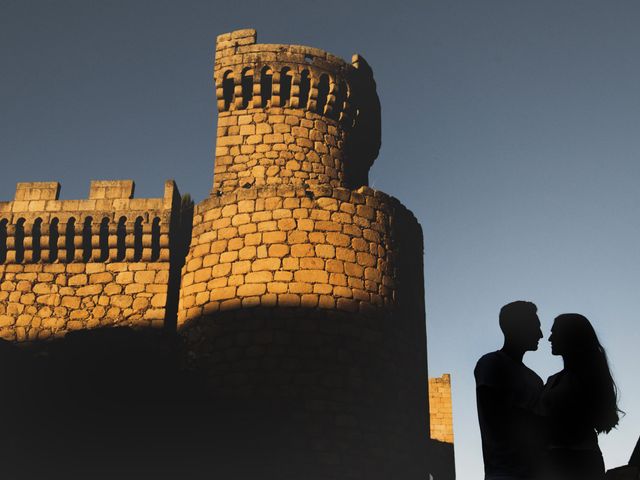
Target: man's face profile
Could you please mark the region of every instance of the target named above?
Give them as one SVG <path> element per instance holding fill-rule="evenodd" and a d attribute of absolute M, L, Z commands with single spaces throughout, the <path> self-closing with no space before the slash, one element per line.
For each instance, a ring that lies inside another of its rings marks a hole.
<path fill-rule="evenodd" d="M 535 311 L 528 310 L 512 311 L 507 314 L 501 324 L 506 341 L 513 346 L 524 351 L 534 351 L 538 349 L 538 345 L 540 340 L 543 336 L 541 329 L 541 323 Z"/>
<path fill-rule="evenodd" d="M 521 323 L 522 333 L 522 346 L 528 351 L 534 351 L 538 349 L 540 339 L 543 337 L 541 329 L 541 324 L 537 315 L 534 314 L 523 318 Z"/>

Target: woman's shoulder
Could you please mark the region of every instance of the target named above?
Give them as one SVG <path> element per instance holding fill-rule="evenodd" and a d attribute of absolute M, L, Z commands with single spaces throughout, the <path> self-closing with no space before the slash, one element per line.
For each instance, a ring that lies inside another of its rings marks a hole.
<path fill-rule="evenodd" d="M 566 371 L 562 370 L 548 377 L 547 381 L 551 380 L 556 379 L 562 376 L 565 372 Z"/>

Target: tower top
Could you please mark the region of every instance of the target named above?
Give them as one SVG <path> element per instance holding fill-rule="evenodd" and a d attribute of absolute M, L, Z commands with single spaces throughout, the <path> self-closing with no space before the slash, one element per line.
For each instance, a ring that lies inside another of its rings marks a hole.
<path fill-rule="evenodd" d="M 368 171 L 378 154 L 380 143 L 380 105 L 371 68 L 362 56 L 354 54 L 351 63 L 317 48 L 296 45 L 258 44 L 255 29 L 243 29 L 217 36 L 214 75 L 218 110 L 221 117 L 247 115 L 254 118 L 246 124 L 263 124 L 262 114 L 297 116 L 311 122 L 320 121 L 319 128 L 314 123 L 313 139 L 297 142 L 298 146 L 312 142 L 304 156 L 311 151 L 321 156 L 333 149 L 341 150 L 339 156 L 336 151 L 332 156 L 339 161 L 339 165 L 330 165 L 331 171 L 326 171 L 320 176 L 309 175 L 304 179 L 316 183 L 327 183 L 355 187 L 367 184 Z M 266 127 L 264 133 L 277 135 L 269 138 L 237 138 L 240 130 L 249 132 L 253 128 L 233 128 L 236 124 L 224 120 L 217 125 L 233 127 L 222 133 L 218 132 L 218 146 L 222 147 L 247 145 L 273 142 L 282 145 L 279 150 L 293 151 L 286 142 L 280 142 L 277 133 L 288 134 L 293 143 L 308 132 L 298 129 L 288 132 L 285 126 L 280 133 Z M 237 155 L 231 160 L 216 161 L 216 173 L 226 177 L 214 183 L 214 191 L 221 186 L 224 192 L 240 186 L 224 165 L 230 163 L 237 164 Z M 274 174 L 270 183 L 280 183 L 283 177 L 273 169 Z M 289 176 L 302 179 L 304 175 Z M 272 181 L 276 176 L 280 178 L 279 182 Z M 274 128 L 276 122 L 267 121 Z M 338 130 L 329 132 L 329 126 Z M 321 169 L 315 166 L 315 174 Z M 223 151 L 225 158 L 230 152 Z"/>

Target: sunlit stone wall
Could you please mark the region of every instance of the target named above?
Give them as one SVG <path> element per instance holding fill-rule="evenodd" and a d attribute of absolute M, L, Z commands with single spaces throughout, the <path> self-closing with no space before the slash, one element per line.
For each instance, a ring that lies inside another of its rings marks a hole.
<path fill-rule="evenodd" d="M 169 284 L 171 227 L 179 201 L 179 195 L 172 180 L 166 183 L 163 199 L 133 199 L 133 181 L 94 181 L 91 186 L 89 198 L 82 200 L 59 200 L 60 185 L 55 182 L 19 183 L 13 201 L 0 203 L 0 337 L 9 340 L 24 341 L 63 336 L 68 331 L 118 325 L 141 327 L 164 327 Z"/>

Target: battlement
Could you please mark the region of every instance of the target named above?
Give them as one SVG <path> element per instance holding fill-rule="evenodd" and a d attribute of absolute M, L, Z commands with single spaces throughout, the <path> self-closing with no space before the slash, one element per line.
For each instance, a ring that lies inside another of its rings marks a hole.
<path fill-rule="evenodd" d="M 352 101 L 353 85 L 360 81 L 358 68 L 365 61 L 358 55 L 354 55 L 352 64 L 317 48 L 294 45 L 268 44 L 256 44 L 256 30 L 241 30 L 219 36 L 216 50 L 215 79 L 219 111 L 257 108 L 280 107 L 299 108 L 341 120 L 347 128 L 354 126 L 358 111 Z"/>
<path fill-rule="evenodd" d="M 0 203 L 0 264 L 26 263 L 136 261 L 169 261 L 169 238 L 172 209 L 179 204 L 179 194 L 173 181 L 166 181 L 162 198 L 133 199 L 134 182 L 130 180 L 116 181 L 91 181 L 88 200 L 59 200 L 60 184 L 56 182 L 17 183 L 14 201 Z"/>
<path fill-rule="evenodd" d="M 354 55 L 351 63 L 317 48 L 296 45 L 256 44 L 256 30 L 246 29 L 220 35 L 217 40 L 214 76 L 219 116 L 214 191 L 228 192 L 244 185 L 282 183 L 329 183 L 335 186 L 366 186 L 368 170 L 377 156 L 380 144 L 380 108 L 372 71 L 362 56 Z"/>
<path fill-rule="evenodd" d="M 19 182 L 16 187 L 16 191 L 14 199 L 18 201 L 54 200 L 58 200 L 60 191 L 60 184 L 57 182 Z"/>

